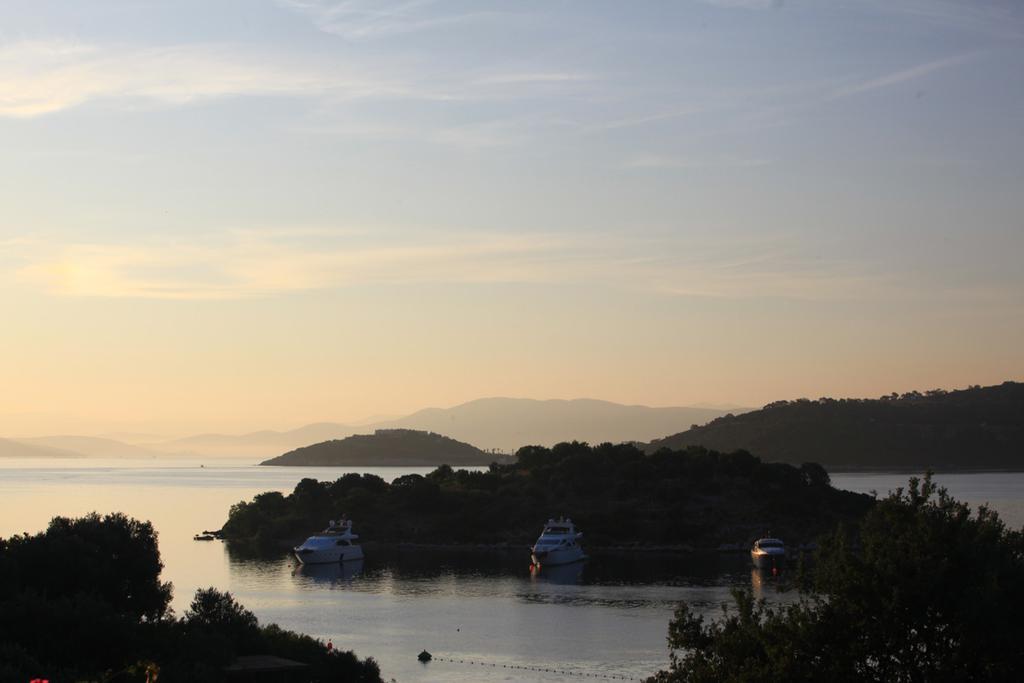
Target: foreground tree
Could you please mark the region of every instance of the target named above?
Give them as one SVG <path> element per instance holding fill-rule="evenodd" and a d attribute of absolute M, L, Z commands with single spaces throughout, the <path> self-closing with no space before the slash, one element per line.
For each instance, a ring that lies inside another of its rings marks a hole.
<path fill-rule="evenodd" d="M 1024 620 L 1024 533 L 1007 529 L 996 513 L 983 506 L 974 515 L 966 504 L 954 500 L 927 475 L 922 481 L 912 477 L 907 490 L 899 489 L 873 507 L 854 534 L 840 528 L 823 543 L 807 588 L 813 588 L 797 604 L 771 608 L 745 591 L 734 592 L 735 606 L 719 620 L 710 624 L 684 604 L 679 607 L 669 629 L 671 668 L 651 679 L 660 682 L 747 681 L 770 680 L 895 681 L 1018 680 L 1024 668 Z"/>
<path fill-rule="evenodd" d="M 352 652 L 329 649 L 319 640 L 272 625 L 259 625 L 257 618 L 229 595 L 211 588 L 198 591 L 184 618 L 175 618 L 170 611 L 171 585 L 160 581 L 162 567 L 156 534 L 151 525 L 120 514 L 101 516 L 94 514 L 75 519 L 56 517 L 44 533 L 0 539 L 0 683 L 21 683 L 38 678 L 56 681 L 93 681 L 105 683 L 168 683 L 224 680 L 224 666 L 240 655 L 269 654 L 301 661 L 310 666 L 308 680 L 380 683 L 379 668 L 372 659 L 359 660 Z"/>

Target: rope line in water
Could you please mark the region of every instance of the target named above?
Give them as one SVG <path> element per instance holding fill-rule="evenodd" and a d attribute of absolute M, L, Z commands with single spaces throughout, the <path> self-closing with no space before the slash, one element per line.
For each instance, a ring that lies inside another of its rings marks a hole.
<path fill-rule="evenodd" d="M 538 672 L 597 679 L 632 681 L 641 681 L 644 679 L 638 679 L 616 674 L 601 674 L 581 672 L 523 665 L 506 664 L 502 664 L 500 668 Z M 480 661 L 466 660 L 449 658 L 438 656 L 434 656 L 431 661 L 436 661 L 457 664 L 469 664 L 474 665 L 489 666 L 493 668 L 498 668 L 498 664 Z"/>

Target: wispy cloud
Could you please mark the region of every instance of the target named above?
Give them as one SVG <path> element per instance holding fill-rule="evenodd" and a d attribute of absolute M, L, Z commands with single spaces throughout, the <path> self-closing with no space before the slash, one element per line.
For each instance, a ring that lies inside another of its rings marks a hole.
<path fill-rule="evenodd" d="M 582 128 L 583 133 L 601 132 L 623 128 L 628 128 L 677 119 L 706 112 L 712 109 L 711 105 L 689 105 L 656 112 L 609 120 L 587 125 Z"/>
<path fill-rule="evenodd" d="M 352 41 L 358 41 L 414 33 L 488 19 L 500 16 L 497 12 L 474 11 L 457 13 L 449 13 L 438 7 L 435 0 L 408 0 L 396 2 L 369 2 L 357 0 L 280 0 L 281 5 L 301 12 L 310 18 L 319 30 Z"/>
<path fill-rule="evenodd" d="M 492 235 L 400 243 L 368 243 L 361 232 L 304 231 L 305 236 L 326 239 L 298 240 L 290 232 L 274 231 L 229 232 L 217 240 L 187 246 L 172 244 L 69 244 L 52 251 L 37 243 L 29 253 L 22 250 L 27 263 L 16 270 L 17 280 L 45 287 L 51 293 L 68 296 L 186 299 L 232 299 L 361 284 L 405 284 L 423 282 L 475 282 L 531 279 L 527 265 L 532 255 L 559 249 L 562 245 L 555 239 Z"/>
<path fill-rule="evenodd" d="M 562 84 L 594 80 L 593 76 L 584 74 L 565 72 L 515 72 L 511 73 L 500 73 L 476 79 L 475 83 L 482 85 L 506 85 L 529 84 Z"/>
<path fill-rule="evenodd" d="M 0 45 L 0 116 L 31 117 L 63 110 L 96 99 L 138 100 L 176 105 L 218 97 L 249 95 L 289 96 L 330 94 L 336 98 L 411 98 L 430 99 L 442 96 L 398 78 L 374 75 L 364 68 L 334 64 L 326 65 L 296 59 L 286 55 L 257 55 L 238 45 L 194 44 L 162 47 L 100 46 L 58 41 L 29 42 Z"/>
<path fill-rule="evenodd" d="M 724 168 L 734 169 L 759 167 L 771 164 L 768 160 L 759 158 L 716 157 L 706 158 L 693 158 L 650 154 L 633 157 L 622 164 L 624 169 L 691 169 Z"/>
<path fill-rule="evenodd" d="M 907 17 L 915 21 L 923 21 L 937 27 L 1003 39 L 1017 40 L 1024 36 L 1024 17 L 1019 3 L 1012 0 L 1005 2 L 982 1 L 978 2 L 964 2 L 960 0 L 903 0 L 896 2 L 889 0 L 860 0 L 860 9 Z"/>
<path fill-rule="evenodd" d="M 727 8 L 754 9 L 758 10 L 763 9 L 779 9 L 785 6 L 785 0 L 701 0 L 704 4 L 713 5 L 718 7 Z"/>
<path fill-rule="evenodd" d="M 833 94 L 833 98 L 841 98 L 885 88 L 915 80 L 935 72 L 963 64 L 975 58 L 978 54 L 973 52 L 939 59 L 920 64 L 846 86 L 837 90 Z"/>
<path fill-rule="evenodd" d="M 96 100 L 132 107 L 143 104 L 173 106 L 217 98 L 244 96 L 278 96 L 316 98 L 333 117 L 347 110 L 343 105 L 356 100 L 446 102 L 486 102 L 538 97 L 563 97 L 567 86 L 594 81 L 594 77 L 562 70 L 509 71 L 493 68 L 483 75 L 476 68 L 453 72 L 375 62 L 359 62 L 252 50 L 251 46 L 228 44 L 192 44 L 152 47 L 84 44 L 59 40 L 29 41 L 0 45 L 0 117 L 29 118 L 61 111 Z M 381 128 L 381 122 L 359 122 L 358 128 Z M 484 130 L 491 125 L 485 121 L 474 124 Z"/>
<path fill-rule="evenodd" d="M 892 291 L 853 263 L 825 262 L 805 257 L 788 241 L 757 239 L 738 244 L 696 241 L 669 235 L 656 238 L 609 233 L 581 235 L 553 234 L 439 233 L 385 237 L 360 230 L 336 232 L 317 229 L 302 232 L 302 240 L 280 230 L 225 232 L 216 239 L 186 246 L 162 243 L 75 243 L 52 248 L 47 240 L 21 241 L 15 246 L 19 261 L 9 272 L 19 284 L 39 287 L 57 296 L 176 299 L 238 299 L 361 285 L 414 285 L 447 283 L 580 284 L 675 295 L 736 298 L 782 297 L 802 299 L 862 298 Z"/>

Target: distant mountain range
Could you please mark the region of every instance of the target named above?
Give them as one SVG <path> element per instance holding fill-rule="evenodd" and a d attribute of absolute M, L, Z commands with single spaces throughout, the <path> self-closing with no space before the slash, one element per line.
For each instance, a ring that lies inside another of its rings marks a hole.
<path fill-rule="evenodd" d="M 830 469 L 1024 469 L 1024 383 L 1007 382 L 1000 385 L 953 391 L 914 392 L 877 399 L 832 399 L 780 401 L 744 414 L 720 417 L 704 425 L 651 442 L 646 448 L 650 453 L 664 447 L 674 450 L 695 444 L 720 451 L 747 450 L 764 460 L 794 463 L 817 462 Z"/>
<path fill-rule="evenodd" d="M 510 456 L 497 456 L 483 451 L 471 445 L 431 432 L 403 429 L 377 429 L 374 434 L 353 435 L 343 439 L 327 441 L 299 448 L 261 463 L 261 465 L 296 466 L 426 466 L 435 467 L 445 463 L 455 467 L 486 465 L 495 461 L 506 462 L 511 461 Z"/>
<path fill-rule="evenodd" d="M 32 443 L 28 441 L 0 438 L 0 458 L 52 458 L 56 457 L 67 458 L 74 458 L 85 457 L 80 453 L 72 452 L 67 450 L 51 447 L 41 444 Z"/>
<path fill-rule="evenodd" d="M 997 386 L 887 396 L 879 399 L 831 399 L 778 401 L 758 410 L 726 415 L 722 409 L 690 407 L 660 408 L 623 405 L 595 400 L 480 399 L 446 409 L 428 408 L 404 417 L 361 426 L 319 422 L 288 431 L 265 430 L 241 435 L 206 434 L 163 442 L 131 443 L 96 437 L 63 436 L 0 440 L 0 457 L 72 457 L 81 456 L 143 458 L 190 455 L 267 459 L 318 443 L 327 452 L 338 447 L 322 445 L 380 429 L 401 429 L 431 432 L 485 453 L 495 450 L 511 453 L 523 445 L 550 446 L 561 441 L 614 442 L 644 442 L 647 452 L 697 445 L 721 451 L 748 450 L 764 460 L 794 463 L 818 462 L 831 469 L 951 469 L 984 468 L 1024 469 L 1024 383 L 1007 382 Z M 353 444 L 363 442 L 359 438 L 343 449 L 348 458 Z"/>
<path fill-rule="evenodd" d="M 486 450 L 495 449 L 512 452 L 524 445 L 550 446 L 563 441 L 579 440 L 595 444 L 605 442 L 646 441 L 694 424 L 702 424 L 722 415 L 727 411 L 705 408 L 679 407 L 660 408 L 635 405 L 626 405 L 591 399 L 561 400 L 542 400 L 485 397 L 447 409 L 428 408 L 394 421 L 378 424 L 375 428 L 404 428 L 433 431 L 473 444 Z"/>
<path fill-rule="evenodd" d="M 165 453 L 110 438 L 83 436 L 64 436 L 37 437 L 17 439 L 22 444 L 69 452 L 74 455 L 93 457 L 120 458 L 150 458 L 163 456 Z"/>
<path fill-rule="evenodd" d="M 14 439 L 0 438 L 0 458 L 63 457 L 73 458 L 90 457 L 117 458 L 149 458 L 166 457 L 170 455 L 188 455 L 184 453 L 161 451 L 109 438 L 86 436 L 61 435 L 55 436 L 20 438 Z"/>
<path fill-rule="evenodd" d="M 358 427 L 336 423 L 314 423 L 291 430 L 284 431 L 264 430 L 238 435 L 208 433 L 160 442 L 149 442 L 140 444 L 148 449 L 166 453 L 179 452 L 222 457 L 265 457 L 278 454 L 298 447 L 329 440 L 343 438 L 352 434 L 374 429 L 371 427 Z"/>
<path fill-rule="evenodd" d="M 486 451 L 513 452 L 523 445 L 553 445 L 561 441 L 578 440 L 592 443 L 632 441 L 645 442 L 694 424 L 701 424 L 725 414 L 723 410 L 706 408 L 630 406 L 592 399 L 560 400 L 544 400 L 501 398 L 484 398 L 448 408 L 427 408 L 401 418 L 360 426 L 337 423 L 317 423 L 287 431 L 261 431 L 240 435 L 206 434 L 159 443 L 142 444 L 149 449 L 197 453 L 226 457 L 271 457 L 299 447 L 358 434 L 372 433 L 375 429 L 409 429 L 433 432 L 472 444 Z"/>
<path fill-rule="evenodd" d="M 561 441 L 578 440 L 594 443 L 631 441 L 646 442 L 692 424 L 701 424 L 724 414 L 725 410 L 700 407 L 677 407 L 659 408 L 625 405 L 592 399 L 552 400 L 484 398 L 449 408 L 428 408 L 404 417 L 366 424 L 316 423 L 285 431 L 264 430 L 238 435 L 209 433 L 165 441 L 66 436 L 8 440 L 18 444 L 19 457 L 30 457 L 30 447 L 55 448 L 67 452 L 65 456 L 84 455 L 100 457 L 155 457 L 160 455 L 256 458 L 269 458 L 300 447 L 382 429 L 409 429 L 435 432 L 489 451 L 513 452 L 523 445 L 553 445 Z M 0 458 L 9 453 L 0 441 Z"/>

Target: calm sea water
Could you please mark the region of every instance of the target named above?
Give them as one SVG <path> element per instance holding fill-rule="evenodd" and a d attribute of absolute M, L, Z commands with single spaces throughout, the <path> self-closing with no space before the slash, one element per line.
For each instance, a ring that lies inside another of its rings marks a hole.
<path fill-rule="evenodd" d="M 528 551 L 478 552 L 368 547 L 366 561 L 342 567 L 299 568 L 288 556 L 254 559 L 232 556 L 220 542 L 194 542 L 193 533 L 222 525 L 231 504 L 266 490 L 290 491 L 303 476 L 332 481 L 348 471 L 371 471 L 389 480 L 410 472 L 425 473 L 430 468 L 264 468 L 232 461 L 146 461 L 94 460 L 0 460 L 0 536 L 43 530 L 52 516 L 117 511 L 152 521 L 159 534 L 166 578 L 174 583 L 174 610 L 184 611 L 196 587 L 212 586 L 231 591 L 263 621 L 272 621 L 377 659 L 386 678 L 401 681 L 548 681 L 584 677 L 640 679 L 667 665 L 666 632 L 673 608 L 681 599 L 714 617 L 734 585 L 749 585 L 773 602 L 794 598 L 750 570 L 746 556 L 631 556 L 595 554 L 587 563 L 533 576 L 528 569 Z M 938 475 L 954 495 L 975 504 L 990 502 L 1011 526 L 1024 526 L 1024 473 Z M 886 491 L 906 483 L 907 474 L 836 474 L 833 484 L 856 491 Z M 423 666 L 414 657 L 424 648 L 435 654 L 435 661 Z"/>

